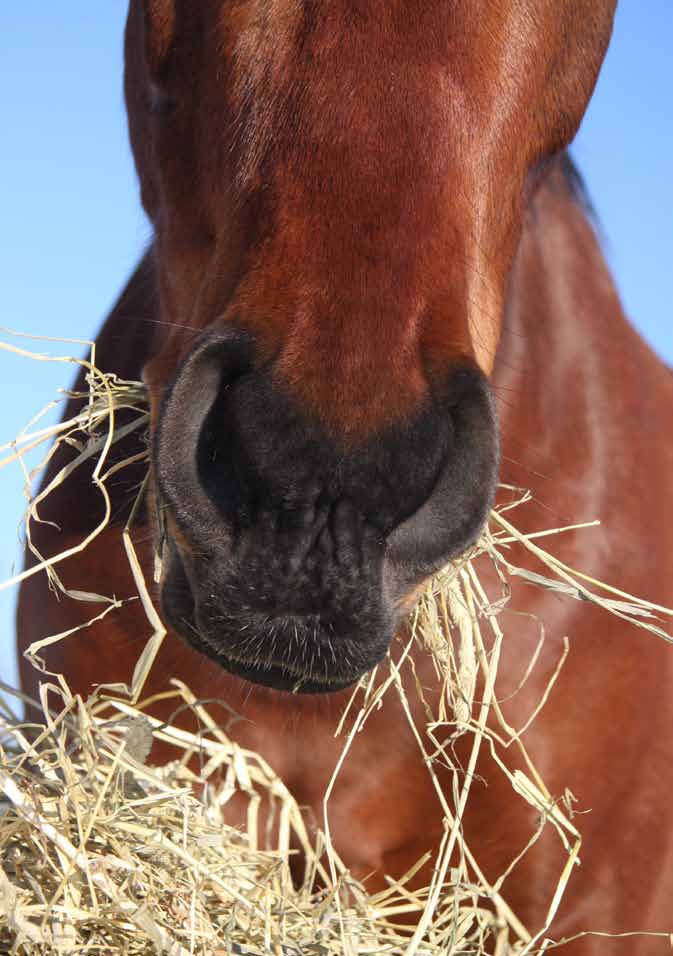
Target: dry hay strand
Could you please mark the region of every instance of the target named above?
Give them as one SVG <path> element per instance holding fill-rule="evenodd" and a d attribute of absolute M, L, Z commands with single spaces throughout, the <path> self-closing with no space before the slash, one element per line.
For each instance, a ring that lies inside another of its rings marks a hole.
<path fill-rule="evenodd" d="M 149 717 L 142 690 L 165 633 L 133 547 L 133 514 L 122 534 L 140 597 L 152 629 L 128 687 L 103 685 L 86 701 L 72 694 L 63 675 L 45 675 L 36 719 L 21 721 L 5 703 L 0 717 L 1 743 L 0 786 L 6 803 L 0 821 L 0 948 L 20 956 L 54 953 L 196 956 L 445 956 L 457 954 L 526 956 L 550 951 L 559 944 L 546 936 L 580 853 L 581 839 L 568 801 L 553 799 L 526 750 L 522 736 L 545 704 L 566 658 L 568 642 L 538 703 L 522 727 L 509 726 L 494 692 L 504 637 L 500 622 L 512 577 L 588 602 L 670 641 L 659 620 L 673 611 L 619 591 L 569 568 L 540 546 L 539 539 L 590 526 L 597 522 L 523 535 L 509 519 L 509 511 L 529 498 L 511 487 L 471 552 L 436 575 L 414 611 L 406 644 L 395 643 L 387 660 L 357 685 L 335 731 L 345 742 L 324 799 L 322 827 L 310 830 L 292 794 L 261 756 L 237 746 L 185 684 L 171 680 L 176 707 L 191 710 L 201 730 L 197 735 Z M 40 354 L 2 342 L 0 348 L 39 360 L 77 362 L 86 369 L 89 390 L 76 417 L 56 425 L 39 427 L 42 413 L 14 440 L 0 449 L 0 467 L 17 461 L 24 470 L 27 489 L 26 540 L 38 563 L 3 583 L 4 588 L 44 569 L 52 586 L 72 598 L 105 605 L 93 622 L 119 606 L 115 598 L 64 589 L 57 570 L 61 561 L 82 550 L 109 523 L 110 501 L 105 482 L 126 463 L 106 465 L 112 443 L 134 430 L 148 429 L 145 387 L 97 370 L 93 346 L 90 361 Z M 332 845 L 328 816 L 333 787 L 354 739 L 390 694 L 397 694 L 444 814 L 444 831 L 428 886 L 413 890 L 410 883 L 427 859 L 374 895 L 351 876 Z M 494 883 L 485 878 L 461 826 L 481 748 L 486 747 L 518 796 L 538 811 L 539 824 L 527 845 Z M 105 519 L 79 546 L 47 560 L 38 554 L 29 532 L 46 495 L 86 461 L 95 463 L 92 477 L 105 503 Z M 506 902 L 505 879 L 550 826 L 567 852 L 543 927 L 525 928 Z M 36 497 L 29 492 L 36 476 L 64 441 L 74 449 L 74 457 Z M 432 707 L 419 681 L 404 681 L 419 654 L 431 654 L 439 691 Z M 181 757 L 162 769 L 146 765 L 153 738 L 173 744 Z M 248 824 L 244 832 L 226 824 L 229 802 L 245 798 Z M 451 764 L 448 745 L 460 736 L 470 740 L 469 762 L 463 769 Z M 497 570 L 498 594 L 488 595 L 477 571 L 486 558 Z M 513 543 L 524 546 L 540 571 L 514 566 L 508 554 Z M 74 632 L 35 641 L 26 655 L 44 670 L 39 651 Z M 407 687 L 421 695 L 426 725 L 416 725 Z M 24 457 L 55 439 L 42 461 L 30 471 Z M 298 847 L 303 857 L 303 880 L 293 879 L 289 860 Z M 440 785 L 438 765 L 451 766 L 452 786 Z M 513 747 L 526 772 L 508 767 L 508 748 Z M 529 680 L 541 648 L 538 644 L 521 681 Z M 121 408 L 131 413 L 122 429 L 115 426 Z"/>

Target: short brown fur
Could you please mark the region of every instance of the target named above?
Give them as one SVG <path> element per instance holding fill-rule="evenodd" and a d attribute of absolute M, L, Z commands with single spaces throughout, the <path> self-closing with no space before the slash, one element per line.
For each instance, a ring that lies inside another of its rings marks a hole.
<path fill-rule="evenodd" d="M 127 96 L 143 198 L 157 230 L 155 241 L 98 337 L 101 366 L 130 378 L 143 374 L 150 387 L 154 423 L 166 385 L 202 330 L 245 319 L 298 403 L 347 443 L 405 418 L 423 400 L 433 376 L 459 357 L 474 358 L 488 375 L 499 406 L 503 480 L 531 488 L 539 504 L 526 515 L 529 529 L 600 517 L 601 529 L 558 539 L 558 557 L 595 576 L 669 606 L 673 601 L 673 447 L 663 426 L 673 415 L 673 377 L 627 324 L 587 216 L 569 189 L 556 157 L 580 124 L 609 36 L 614 3 L 506 0 L 488 4 L 344 0 L 322 5 L 294 0 L 143 4 L 133 0 L 127 37 Z M 554 794 L 569 786 L 578 797 L 585 849 L 552 932 L 671 930 L 673 697 L 670 692 L 673 659 L 668 648 L 589 608 L 515 585 L 510 606 L 544 620 L 547 637 L 538 673 L 505 711 L 519 725 L 540 697 L 566 634 L 572 643 L 568 662 L 546 707 L 526 735 L 528 747 Z M 385 874 L 400 876 L 442 833 L 441 811 L 400 710 L 391 700 L 357 740 L 332 799 L 331 826 L 337 849 L 353 872 L 380 888 Z M 223 701 L 248 719 L 231 727 L 235 739 L 263 754 L 316 819 L 341 744 L 331 734 L 346 694 L 299 697 L 247 685 L 169 634 L 151 681 L 151 692 L 177 674 L 200 696 Z M 95 629 L 50 649 L 49 664 L 65 673 L 76 692 L 87 693 L 94 682 L 127 680 L 147 630 L 138 604 L 129 604 Z M 526 843 L 535 822 L 484 756 L 467 817 L 467 838 L 484 871 L 494 878 Z M 543 839 L 508 880 L 503 892 L 526 925 L 541 926 L 562 859 L 555 844 Z M 134 591 L 116 526 L 63 568 L 66 584 L 128 596 Z M 95 497 L 84 479 L 74 480 L 47 502 L 44 514 L 65 529 L 41 525 L 34 530 L 39 548 L 51 554 L 78 540 L 96 517 Z M 34 576 L 21 590 L 19 646 L 86 620 L 91 608 L 49 596 L 44 579 Z M 538 631 L 514 616 L 498 689 L 503 697 L 516 686 Z M 618 944 L 590 937 L 567 946 L 571 956 L 618 952 Z M 178 104 L 164 119 L 147 111 L 156 90 Z M 662 940 L 621 944 L 641 956 L 667 951 Z M 130 499 L 134 475 L 116 491 L 115 512 L 122 517 Z M 37 675 L 23 664 L 23 686 L 35 694 Z M 426 661 L 417 660 L 422 679 L 432 680 Z M 143 560 L 151 566 L 150 530 Z"/>

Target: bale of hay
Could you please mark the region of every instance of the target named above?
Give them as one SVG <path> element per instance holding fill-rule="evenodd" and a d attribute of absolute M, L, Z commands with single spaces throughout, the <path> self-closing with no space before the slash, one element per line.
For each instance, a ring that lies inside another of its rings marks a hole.
<path fill-rule="evenodd" d="M 547 950 L 546 934 L 578 858 L 582 840 L 567 810 L 552 799 L 526 751 L 520 733 L 507 723 L 493 691 L 504 638 L 499 616 L 508 599 L 507 577 L 523 577 L 532 584 L 594 603 L 670 640 L 653 616 L 671 612 L 595 582 L 561 564 L 538 544 L 539 535 L 522 535 L 507 517 L 510 507 L 527 499 L 509 489 L 509 502 L 495 510 L 475 549 L 437 575 L 413 611 L 409 641 L 394 646 L 387 662 L 357 685 L 340 725 L 345 744 L 326 795 L 322 828 L 310 830 L 289 790 L 260 756 L 237 747 L 185 685 L 173 680 L 176 705 L 191 709 L 203 732 L 197 736 L 148 717 L 142 689 L 165 633 L 134 552 L 132 519 L 124 532 L 128 555 L 152 631 L 126 694 L 101 689 L 86 701 L 72 695 L 63 676 L 49 680 L 23 722 L 7 706 L 0 720 L 1 746 L 0 786 L 5 803 L 0 822 L 0 951 L 25 956 L 44 954 L 245 956 L 436 956 L 450 954 L 525 954 Z M 425 859 L 383 892 L 372 895 L 348 873 L 331 844 L 329 825 L 329 795 L 354 737 L 391 693 L 398 695 L 442 806 L 445 825 L 429 885 L 418 891 L 409 886 Z M 523 927 L 495 883 L 487 881 L 465 840 L 461 825 L 481 747 L 488 746 L 516 794 L 539 811 L 541 823 L 530 844 L 548 827 L 554 828 L 567 852 L 544 927 Z M 53 439 L 75 446 L 77 456 L 28 507 L 26 535 L 44 497 L 76 468 L 95 457 L 94 479 L 107 506 L 105 519 L 82 547 L 106 526 L 110 513 L 105 482 L 121 465 L 106 470 L 106 455 L 120 435 L 114 420 L 121 407 L 132 413 L 120 434 L 148 427 L 144 387 L 99 372 L 93 356 L 86 366 L 90 389 L 76 418 L 49 428 L 32 427 L 2 448 L 4 466 Z M 413 654 L 431 654 L 440 692 L 434 711 L 425 702 L 426 726 L 415 726 L 402 675 L 413 663 Z M 470 737 L 469 766 L 454 772 L 451 790 L 440 786 L 436 769 L 445 735 Z M 151 768 L 146 763 L 153 737 L 172 743 L 183 756 L 167 767 Z M 57 571 L 66 554 L 43 560 L 4 584 L 13 584 L 37 570 L 47 570 L 53 586 L 65 591 Z M 246 798 L 248 827 L 243 833 L 226 824 L 229 800 Z M 512 565 L 507 549 L 514 541 L 526 547 L 541 569 L 535 572 Z M 488 596 L 477 571 L 484 558 L 494 563 L 503 587 Z M 260 849 L 258 820 L 261 806 L 271 809 L 267 843 Z M 299 886 L 289 864 L 294 847 L 300 847 L 305 867 Z M 528 773 L 508 770 L 507 747 L 516 746 Z M 49 635 L 31 647 L 28 654 L 39 663 L 40 649 L 60 638 Z M 565 659 L 565 653 L 539 702 L 542 707 Z M 0 342 L 0 347 L 44 360 L 40 355 Z M 69 590 L 70 599 L 93 597 Z M 198 773 L 190 759 L 202 755 Z"/>

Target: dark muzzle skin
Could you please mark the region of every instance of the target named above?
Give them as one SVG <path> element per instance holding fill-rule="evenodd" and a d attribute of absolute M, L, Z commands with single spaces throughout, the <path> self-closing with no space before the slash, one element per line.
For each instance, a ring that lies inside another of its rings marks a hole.
<path fill-rule="evenodd" d="M 274 376 L 274 365 L 255 366 L 254 340 L 248 332 L 234 327 L 204 335 L 178 369 L 165 394 L 155 431 L 153 455 L 157 501 L 165 531 L 161 601 L 168 623 L 191 644 L 236 675 L 273 688 L 308 693 L 335 691 L 351 685 L 383 659 L 405 608 L 405 598 L 433 572 L 475 542 L 492 502 L 498 465 L 497 429 L 487 378 L 473 365 L 454 366 L 410 419 L 356 443 L 343 445 L 296 405 Z"/>

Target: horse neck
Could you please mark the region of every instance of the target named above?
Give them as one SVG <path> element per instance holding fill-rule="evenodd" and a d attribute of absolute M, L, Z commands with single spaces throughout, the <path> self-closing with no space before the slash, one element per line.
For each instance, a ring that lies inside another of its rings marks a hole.
<path fill-rule="evenodd" d="M 559 171 L 538 191 L 528 210 L 518 255 L 512 272 L 505 325 L 493 377 L 502 435 L 502 482 L 531 490 L 536 503 L 518 512 L 516 519 L 524 529 L 552 528 L 595 518 L 603 522 L 600 531 L 560 537 L 554 547 L 570 562 L 606 575 L 626 588 L 642 590 L 637 561 L 626 568 L 623 556 L 636 541 L 661 541 L 673 504 L 673 445 L 658 424 L 670 421 L 673 414 L 673 376 L 627 321 L 587 213 Z M 673 568 L 660 562 L 647 589 L 650 596 L 661 589 L 660 599 L 667 598 L 665 580 Z"/>
<path fill-rule="evenodd" d="M 502 427 L 502 481 L 531 489 L 540 501 L 555 509 L 559 517 L 580 520 L 599 508 L 611 446 L 616 438 L 612 424 L 619 405 L 623 406 L 633 399 L 614 385 L 625 350 L 632 347 L 635 334 L 624 318 L 619 300 L 585 209 L 573 195 L 563 175 L 557 171 L 530 201 L 519 250 L 512 272 L 502 340 L 492 378 Z"/>

